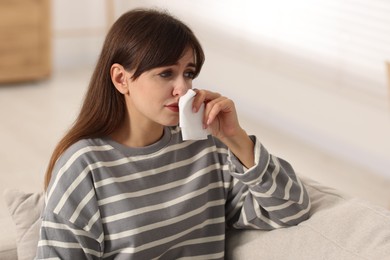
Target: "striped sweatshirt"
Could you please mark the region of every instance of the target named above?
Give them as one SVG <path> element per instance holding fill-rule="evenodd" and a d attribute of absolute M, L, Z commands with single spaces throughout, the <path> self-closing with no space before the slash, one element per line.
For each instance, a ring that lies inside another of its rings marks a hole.
<path fill-rule="evenodd" d="M 207 140 L 189 141 L 182 141 L 180 127 L 165 127 L 163 137 L 157 142 L 144 148 L 132 148 L 124 146 L 108 138 L 84 139 L 74 144 L 59 158 L 54 169 L 52 178 L 46 193 L 46 205 L 42 215 L 42 223 L 36 259 L 224 259 L 226 228 L 270 230 L 295 225 L 309 217 L 310 203 L 308 194 L 289 163 L 268 153 L 255 136 L 250 136 L 255 145 L 255 165 L 247 170 L 222 142 L 210 135 Z"/>

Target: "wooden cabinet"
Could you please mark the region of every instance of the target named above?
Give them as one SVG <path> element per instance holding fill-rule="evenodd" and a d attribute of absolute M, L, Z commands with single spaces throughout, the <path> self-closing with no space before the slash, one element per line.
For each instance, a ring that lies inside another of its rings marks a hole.
<path fill-rule="evenodd" d="M 49 0 L 0 0 L 0 83 L 17 82 L 40 79 L 49 76 L 51 70 L 50 39 L 50 4 Z"/>

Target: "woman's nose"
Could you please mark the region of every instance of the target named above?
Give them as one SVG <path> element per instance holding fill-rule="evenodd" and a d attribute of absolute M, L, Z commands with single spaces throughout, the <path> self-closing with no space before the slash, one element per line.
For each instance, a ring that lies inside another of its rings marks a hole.
<path fill-rule="evenodd" d="M 177 96 L 181 97 L 181 96 L 185 95 L 188 90 L 189 89 L 191 88 L 191 84 L 184 79 L 180 79 L 175 82 L 175 85 L 173 91 L 173 96 Z"/>

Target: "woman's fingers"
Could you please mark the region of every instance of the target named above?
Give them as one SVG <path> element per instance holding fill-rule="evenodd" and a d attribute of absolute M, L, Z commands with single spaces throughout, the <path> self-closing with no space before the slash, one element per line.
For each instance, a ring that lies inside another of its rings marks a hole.
<path fill-rule="evenodd" d="M 224 116 L 226 112 L 227 113 L 232 112 L 233 102 L 229 99 L 225 97 L 221 96 L 211 101 L 210 101 L 206 104 L 204 118 L 204 122 L 207 126 L 208 125 L 212 124 L 215 119 L 218 115 Z"/>
<path fill-rule="evenodd" d="M 229 136 L 235 133 L 237 128 L 239 130 L 239 125 L 234 103 L 232 100 L 226 97 L 222 96 L 218 93 L 205 90 L 193 90 L 197 93 L 194 99 L 193 104 L 193 111 L 197 113 L 199 110 L 202 104 L 205 104 L 203 119 L 203 124 L 205 128 L 209 128 L 214 135 L 223 136 Z"/>
<path fill-rule="evenodd" d="M 194 90 L 196 93 L 196 95 L 193 102 L 193 110 L 194 112 L 198 112 L 200 108 L 203 103 L 207 103 L 221 96 L 219 93 L 203 90 L 194 89 Z"/>

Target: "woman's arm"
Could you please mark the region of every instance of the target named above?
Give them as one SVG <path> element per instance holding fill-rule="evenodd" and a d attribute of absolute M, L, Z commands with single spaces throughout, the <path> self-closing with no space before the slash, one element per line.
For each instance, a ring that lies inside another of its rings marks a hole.
<path fill-rule="evenodd" d="M 225 174 L 233 177 L 231 186 L 228 191 L 227 208 L 227 221 L 229 225 L 238 228 L 266 229 L 266 230 L 295 225 L 308 218 L 310 213 L 311 206 L 309 197 L 305 188 L 289 163 L 268 153 L 268 151 L 253 137 L 255 145 L 254 151 L 255 157 L 255 165 L 249 169 L 245 169 L 232 153 L 227 163 L 233 164 Z"/>
<path fill-rule="evenodd" d="M 101 246 L 100 248 L 101 242 L 97 241 L 92 232 L 87 231 L 75 225 L 69 221 L 53 213 L 46 212 L 43 217 L 40 232 L 40 239 L 38 243 L 37 254 L 36 259 L 52 259 L 56 258 L 61 259 L 100 259 L 102 255 Z"/>
<path fill-rule="evenodd" d="M 254 145 L 245 131 L 240 127 L 234 103 L 231 99 L 224 97 L 217 93 L 204 90 L 195 90 L 197 94 L 193 103 L 193 111 L 197 113 L 202 103 L 205 103 L 205 110 L 203 120 L 204 127 L 209 129 L 212 135 L 216 137 L 224 143 L 247 168 L 251 168 L 254 164 Z"/>
<path fill-rule="evenodd" d="M 193 104 L 194 111 L 197 112 L 201 104 L 205 102 L 204 126 L 208 128 L 212 135 L 216 137 L 230 149 L 231 155 L 230 163 L 235 163 L 237 167 L 229 167 L 229 169 L 244 169 L 240 171 L 230 171 L 229 174 L 238 181 L 232 181 L 233 186 L 230 190 L 227 208 L 230 208 L 230 220 L 237 228 L 254 228 L 269 229 L 293 225 L 309 217 L 310 201 L 306 190 L 289 163 L 268 153 L 256 138 L 252 140 L 240 126 L 233 101 L 216 93 L 205 90 L 196 90 L 197 94 Z"/>
<path fill-rule="evenodd" d="M 42 223 L 40 231 L 40 239 L 38 244 L 37 259 L 57 258 L 62 259 L 99 259 L 103 254 L 103 231 L 100 214 L 94 187 L 88 159 L 89 153 L 93 153 L 97 146 L 88 146 L 88 142 L 80 141 L 69 148 L 59 159 L 54 167 L 53 174 L 50 184 L 46 193 L 45 208 L 42 214 Z"/>

